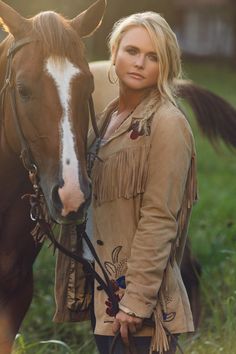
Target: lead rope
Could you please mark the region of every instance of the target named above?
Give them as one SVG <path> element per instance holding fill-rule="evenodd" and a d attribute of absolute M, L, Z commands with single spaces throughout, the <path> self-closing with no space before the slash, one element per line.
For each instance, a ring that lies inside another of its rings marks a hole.
<path fill-rule="evenodd" d="M 114 295 L 112 284 L 104 268 L 101 263 L 91 242 L 85 230 L 86 226 L 86 221 L 79 225 L 77 225 L 77 231 L 80 235 L 86 242 L 95 260 L 98 264 L 104 276 L 105 280 L 94 270 L 93 264 L 89 261 L 80 256 L 76 253 L 69 250 L 56 240 L 56 239 L 49 223 L 45 221 L 44 212 L 41 205 L 40 201 L 36 195 L 28 196 L 33 203 L 32 206 L 34 209 L 35 220 L 38 223 L 43 234 L 47 236 L 56 249 L 60 251 L 65 255 L 82 264 L 87 275 L 91 275 L 98 283 L 106 293 L 111 300 L 114 307 L 114 311 L 118 312 L 118 298 Z M 35 208 L 37 208 L 37 212 L 35 212 Z"/>

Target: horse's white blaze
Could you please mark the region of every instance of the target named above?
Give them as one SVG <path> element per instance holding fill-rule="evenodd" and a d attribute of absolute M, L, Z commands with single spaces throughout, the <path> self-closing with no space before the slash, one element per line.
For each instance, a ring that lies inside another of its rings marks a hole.
<path fill-rule="evenodd" d="M 71 86 L 73 78 L 80 73 L 79 69 L 66 59 L 56 59 L 51 57 L 47 59 L 45 67 L 47 72 L 54 80 L 58 91 L 63 113 L 62 113 L 60 130 L 61 138 L 61 154 L 62 176 L 65 184 L 58 191 L 61 201 L 63 205 L 62 216 L 66 216 L 69 212 L 76 211 L 84 201 L 84 195 L 81 190 L 79 180 L 79 165 L 75 150 L 75 138 L 73 132 L 70 116 Z"/>

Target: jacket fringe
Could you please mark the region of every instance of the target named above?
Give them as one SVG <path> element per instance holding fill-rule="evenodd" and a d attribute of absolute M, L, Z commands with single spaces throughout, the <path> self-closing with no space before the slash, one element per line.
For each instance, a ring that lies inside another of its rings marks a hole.
<path fill-rule="evenodd" d="M 197 188 L 196 165 L 196 156 L 197 155 L 193 154 L 191 161 L 186 183 L 186 187 L 181 208 L 178 217 L 178 231 L 176 239 L 172 246 L 171 257 L 171 262 L 173 265 L 174 257 L 176 256 L 177 263 L 180 264 L 181 263 L 184 249 L 186 240 L 189 218 L 192 208 L 194 204 L 198 199 Z M 176 254 L 178 248 L 182 249 L 182 254 Z M 179 247 L 182 246 L 184 247 Z"/>
<path fill-rule="evenodd" d="M 111 201 L 118 198 L 124 198 L 128 199 L 134 197 L 139 194 L 144 192 L 147 175 L 147 156 L 149 148 L 146 144 L 132 148 L 124 149 L 111 156 L 108 160 L 104 161 L 96 160 L 93 171 L 93 193 L 95 205 L 100 205 L 104 202 Z M 128 164 L 129 168 L 126 168 Z"/>
<path fill-rule="evenodd" d="M 197 190 L 196 169 L 196 162 L 195 155 L 193 155 L 191 159 L 190 168 L 188 174 L 186 185 L 186 189 L 181 209 L 179 215 L 178 222 L 179 226 L 178 231 L 178 242 L 181 235 L 182 235 L 185 228 L 186 221 L 188 212 L 192 208 L 193 204 L 197 201 Z M 178 243 L 177 246 L 179 245 Z"/>
<path fill-rule="evenodd" d="M 151 354 L 154 352 L 159 352 L 157 353 L 162 354 L 165 352 L 169 350 L 169 343 L 167 335 L 164 327 L 162 321 L 162 315 L 161 306 L 159 305 L 154 311 L 153 313 L 155 324 L 154 332 L 152 338 L 149 354 Z"/>
<path fill-rule="evenodd" d="M 37 216 L 38 218 L 43 220 L 47 223 L 50 224 L 50 227 L 54 227 L 52 226 L 54 225 L 49 215 L 48 209 L 46 203 L 44 196 L 41 194 L 39 197 L 39 209 L 37 209 L 37 213 L 39 213 Z M 31 234 L 33 238 L 36 245 L 38 245 L 43 244 L 47 236 L 41 226 L 39 222 L 37 222 L 34 228 L 31 232 Z"/>
<path fill-rule="evenodd" d="M 88 308 L 92 298 L 91 289 L 88 283 L 83 270 L 83 266 L 59 251 L 57 255 L 55 274 L 55 285 L 54 290 L 56 306 L 56 310 L 53 318 L 54 322 L 77 321 L 88 319 Z M 74 252 L 80 251 L 82 254 L 82 249 L 79 241 L 77 237 L 76 226 L 77 225 L 71 224 L 69 225 L 62 225 L 60 231 L 59 242 L 66 248 Z"/>
<path fill-rule="evenodd" d="M 182 253 L 178 255 L 177 250 L 181 244 L 185 244 L 186 240 L 188 224 L 189 216 L 193 205 L 197 199 L 197 190 L 196 167 L 196 158 L 194 153 L 191 159 L 190 167 L 187 178 L 186 187 L 183 200 L 182 206 L 178 216 L 178 231 L 176 239 L 172 246 L 169 262 L 173 265 L 175 258 L 180 265 L 182 258 Z M 165 300 L 166 286 L 166 281 L 167 273 L 165 273 L 161 287 L 159 291 L 159 301 L 156 308 L 153 313 L 155 322 L 155 326 L 149 353 L 150 354 L 154 351 L 156 351 L 160 354 L 162 354 L 169 350 L 169 346 L 168 337 L 162 322 L 162 311 L 167 312 Z"/>

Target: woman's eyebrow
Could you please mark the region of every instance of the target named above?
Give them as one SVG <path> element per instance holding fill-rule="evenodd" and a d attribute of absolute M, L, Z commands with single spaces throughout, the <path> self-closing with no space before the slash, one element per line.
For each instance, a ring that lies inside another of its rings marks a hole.
<path fill-rule="evenodd" d="M 128 44 L 123 47 L 125 48 L 130 48 L 138 50 L 140 50 L 140 48 L 136 46 L 131 44 Z M 155 51 L 149 51 L 151 52 L 147 52 L 147 54 L 157 55 Z"/>
<path fill-rule="evenodd" d="M 130 47 L 134 49 L 138 49 L 138 50 L 140 49 L 136 46 L 131 44 L 127 44 L 126 46 L 125 44 L 125 48 Z"/>

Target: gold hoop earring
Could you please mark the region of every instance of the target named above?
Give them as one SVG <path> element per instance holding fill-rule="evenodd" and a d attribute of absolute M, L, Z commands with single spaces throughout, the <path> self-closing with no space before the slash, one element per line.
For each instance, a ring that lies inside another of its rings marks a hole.
<path fill-rule="evenodd" d="M 114 64 L 111 64 L 111 65 L 108 72 L 108 79 L 111 84 L 116 84 L 118 80 L 118 78 L 116 74 L 114 68 L 113 70 Z"/>

